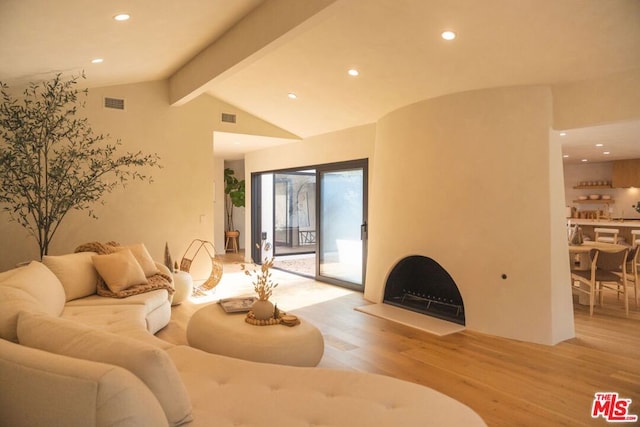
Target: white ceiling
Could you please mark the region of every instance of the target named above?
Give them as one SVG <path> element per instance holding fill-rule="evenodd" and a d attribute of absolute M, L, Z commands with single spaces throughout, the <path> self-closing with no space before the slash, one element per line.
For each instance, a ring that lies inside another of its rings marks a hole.
<path fill-rule="evenodd" d="M 319 13 L 197 88 L 301 137 L 305 137 L 377 121 L 383 114 L 420 100 L 456 92 L 504 85 L 551 84 L 582 80 L 640 67 L 640 0 L 304 0 L 327 6 Z M 284 16 L 299 0 L 157 0 L 90 2 L 83 0 L 0 0 L 0 80 L 15 85 L 50 76 L 54 72 L 86 71 L 88 86 L 101 86 L 169 78 L 198 53 L 217 40 L 237 22 L 267 6 L 280 8 Z M 603 139 L 614 156 L 640 157 L 639 125 L 635 123 L 571 131 L 562 140 L 571 159 L 601 154 L 584 151 Z M 455 30 L 459 37 L 450 43 L 439 38 L 441 31 Z M 129 12 L 133 19 L 120 23 L 111 19 L 118 12 Z M 358 68 L 361 74 L 356 79 L 345 74 L 348 68 Z M 104 57 L 104 63 L 97 65 L 89 63 L 94 57 Z M 286 95 L 294 91 L 299 97 L 292 101 Z"/>
<path fill-rule="evenodd" d="M 577 164 L 582 163 L 586 160 L 590 162 L 602 162 L 625 159 L 640 158 L 640 120 L 620 123 L 568 130 L 564 132 L 556 131 L 552 132 L 552 138 L 563 146 L 564 162 L 568 164 Z"/>
<path fill-rule="evenodd" d="M 120 0 L 98 1 L 76 0 L 0 0 L 0 80 L 16 84 L 47 78 L 56 72 L 73 73 L 85 70 L 90 87 L 165 79 L 259 4 L 261 0 L 150 0 L 130 1 Z M 122 12 L 130 13 L 132 17 L 128 22 L 115 22 L 112 17 Z M 96 66 L 90 61 L 98 57 L 103 58 L 105 62 Z"/>

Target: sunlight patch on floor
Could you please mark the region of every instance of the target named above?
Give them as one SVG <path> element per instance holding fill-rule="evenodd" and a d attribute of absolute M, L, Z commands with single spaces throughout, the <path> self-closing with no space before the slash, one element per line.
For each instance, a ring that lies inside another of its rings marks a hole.
<path fill-rule="evenodd" d="M 271 299 L 272 303 L 277 303 L 279 308 L 286 311 L 296 309 L 325 302 L 351 294 L 353 291 L 278 270 L 272 270 L 272 280 L 279 284 L 274 290 Z M 221 299 L 235 297 L 255 296 L 251 277 L 247 276 L 240 268 L 240 264 L 225 264 L 222 278 L 217 286 L 202 296 L 190 296 L 189 301 L 194 304 L 205 304 L 218 301 Z"/>

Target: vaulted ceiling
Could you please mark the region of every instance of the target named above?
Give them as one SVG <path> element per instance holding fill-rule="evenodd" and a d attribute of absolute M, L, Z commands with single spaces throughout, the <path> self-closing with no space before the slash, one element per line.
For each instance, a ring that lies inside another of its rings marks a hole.
<path fill-rule="evenodd" d="M 184 0 L 165 0 L 89 2 L 85 0 L 1 0 L 0 5 L 0 80 L 16 86 L 48 77 L 57 72 L 76 73 L 84 69 L 89 87 L 169 79 L 172 101 L 177 105 L 205 92 L 302 137 L 309 136 L 374 122 L 390 111 L 421 100 L 456 92 L 504 85 L 553 84 L 582 80 L 640 68 L 640 0 Z M 617 129 L 615 139 L 625 157 L 640 157 L 639 124 L 627 123 Z M 592 145 L 594 134 L 582 129 L 573 139 L 567 139 L 567 150 L 580 150 L 582 145 Z M 452 42 L 441 39 L 442 31 L 453 30 L 457 36 Z M 112 18 L 123 11 L 132 18 L 120 23 Z M 352 67 L 361 73 L 356 78 L 346 73 Z M 93 58 L 103 58 L 103 63 L 91 64 Z"/>

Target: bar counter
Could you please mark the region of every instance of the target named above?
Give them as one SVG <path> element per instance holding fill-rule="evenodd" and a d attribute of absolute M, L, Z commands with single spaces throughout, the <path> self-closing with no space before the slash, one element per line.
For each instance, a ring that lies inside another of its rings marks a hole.
<path fill-rule="evenodd" d="M 595 228 L 612 228 L 620 230 L 619 236 L 624 237 L 626 244 L 632 244 L 633 241 L 631 231 L 635 229 L 640 229 L 640 220 L 607 220 L 603 219 L 599 220 L 588 219 L 568 218 L 568 225 L 579 225 L 582 229 L 584 235 L 589 236 L 592 240 L 595 239 Z"/>

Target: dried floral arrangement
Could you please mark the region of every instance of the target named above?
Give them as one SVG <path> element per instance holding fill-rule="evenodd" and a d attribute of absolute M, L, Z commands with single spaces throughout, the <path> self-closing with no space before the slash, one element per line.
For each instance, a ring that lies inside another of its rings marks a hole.
<path fill-rule="evenodd" d="M 273 291 L 278 285 L 278 283 L 274 283 L 272 279 L 272 275 L 270 270 L 274 262 L 274 257 L 270 258 L 265 258 L 263 264 L 259 266 L 255 264 L 253 269 L 249 269 L 245 264 L 241 264 L 241 268 L 245 275 L 252 277 L 254 288 L 259 300 L 266 301 L 271 297 Z"/>

